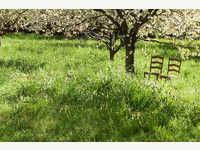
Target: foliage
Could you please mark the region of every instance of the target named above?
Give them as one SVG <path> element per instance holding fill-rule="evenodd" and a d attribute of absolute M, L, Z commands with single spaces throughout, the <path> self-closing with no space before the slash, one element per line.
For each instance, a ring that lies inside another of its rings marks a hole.
<path fill-rule="evenodd" d="M 52 9 L 0 9 L 0 25 L 1 33 L 11 31 L 16 31 L 20 30 L 29 32 L 56 33 L 60 33 L 68 31 L 71 31 L 75 33 L 80 32 L 86 31 L 88 24 L 91 28 L 100 29 L 103 36 L 103 32 L 107 34 L 111 31 L 116 29 L 126 19 L 128 27 L 133 26 L 140 18 L 146 14 L 149 10 L 142 9 L 122 10 L 119 9 L 115 10 L 103 10 L 115 20 L 115 24 L 111 21 L 111 17 L 107 17 L 103 15 L 99 15 L 99 10 L 90 10 L 82 9 L 78 10 Z M 180 10 L 172 9 L 160 9 L 157 11 L 157 15 L 152 18 L 140 29 L 138 34 L 139 38 L 148 37 L 151 35 L 158 36 L 162 37 L 167 36 L 187 38 L 194 38 L 194 39 L 199 37 L 199 9 L 178 9 Z M 93 16 L 99 16 L 97 17 L 91 17 Z"/>
<path fill-rule="evenodd" d="M 79 21 L 81 16 L 79 15 L 84 15 L 84 10 L 73 10 L 53 9 L 43 9 L 39 10 L 31 9 L 28 14 L 29 16 L 26 21 L 26 25 L 25 25 L 23 30 L 26 30 L 38 33 L 44 33 L 51 34 L 60 33 L 62 34 L 70 31 L 73 35 L 74 34 L 81 32 L 84 29 L 83 26 L 78 26 Z"/>
<path fill-rule="evenodd" d="M 197 9 L 181 9 L 175 10 L 177 9 L 173 9 L 167 10 L 169 9 L 164 9 L 161 14 L 155 17 L 148 25 L 144 26 L 144 30 L 142 30 L 141 35 L 146 36 L 148 36 L 148 34 L 154 35 L 158 37 L 169 37 L 183 39 L 195 39 L 199 38 L 200 28 L 199 29 L 199 24 L 200 20 L 199 19 L 200 11 Z"/>
<path fill-rule="evenodd" d="M 72 34 L 76 34 L 82 32 L 80 31 L 84 30 L 84 26 L 80 24 L 79 19 L 80 21 L 81 15 L 85 15 L 85 10 L 73 10 L 53 9 L 25 9 L 27 10 L 21 9 L 1 9 L 0 12 L 0 28 L 1 34 L 8 33 L 14 31 L 21 31 L 29 33 L 35 32 L 33 33 L 40 33 L 53 34 L 58 33 L 63 34 L 68 31 L 72 32 Z"/>
<path fill-rule="evenodd" d="M 23 18 L 25 14 L 28 10 L 16 9 L 1 9 L 0 12 L 0 35 L 10 32 L 17 31 L 19 26 L 21 26 L 23 23 L 25 18 Z"/>

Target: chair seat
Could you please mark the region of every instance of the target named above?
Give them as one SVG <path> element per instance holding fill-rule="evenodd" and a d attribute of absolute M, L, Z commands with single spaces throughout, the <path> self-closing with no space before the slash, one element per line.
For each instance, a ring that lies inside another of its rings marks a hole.
<path fill-rule="evenodd" d="M 160 75 L 160 73 L 156 72 L 144 72 L 144 79 L 146 74 L 151 75 L 155 75 L 157 80 L 158 80 L 158 79 Z"/>
<path fill-rule="evenodd" d="M 169 78 L 173 78 L 178 76 L 174 75 L 162 75 L 161 73 L 160 78 L 166 78 L 164 79 Z"/>
<path fill-rule="evenodd" d="M 160 75 L 160 73 L 156 72 L 144 72 L 144 74 L 151 74 L 156 75 Z"/>

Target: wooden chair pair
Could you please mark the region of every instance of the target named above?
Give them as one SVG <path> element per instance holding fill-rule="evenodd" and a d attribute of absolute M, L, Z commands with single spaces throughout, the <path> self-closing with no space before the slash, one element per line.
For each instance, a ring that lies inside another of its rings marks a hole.
<path fill-rule="evenodd" d="M 180 73 L 181 63 L 181 59 L 173 58 L 169 58 L 168 62 L 168 66 L 167 73 L 168 74 L 164 75 L 162 73 L 164 58 L 163 56 L 151 56 L 150 68 L 150 72 L 144 72 L 144 79 L 148 74 L 150 78 L 151 75 L 155 75 L 157 80 L 158 80 L 159 76 L 162 80 L 163 78 L 165 79 L 169 79 L 173 77 L 174 77 L 176 76 L 169 73 L 171 72 L 175 72 L 179 74 Z"/>

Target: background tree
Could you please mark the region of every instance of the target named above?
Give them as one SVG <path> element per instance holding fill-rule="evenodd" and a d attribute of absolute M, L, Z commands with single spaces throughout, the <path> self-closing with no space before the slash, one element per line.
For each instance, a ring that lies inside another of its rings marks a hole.
<path fill-rule="evenodd" d="M 187 59 L 191 57 L 196 57 L 200 55 L 200 48 L 196 42 L 193 40 L 199 40 L 200 36 L 200 10 L 194 9 L 183 9 L 179 10 L 174 9 L 170 10 L 164 10 L 162 11 L 163 13 L 153 18 L 153 19 L 150 23 L 145 25 L 143 28 L 142 32 L 140 33 L 144 38 L 141 37 L 142 40 L 157 42 L 161 44 L 171 44 L 179 50 L 181 58 L 183 59 Z M 157 38 L 166 38 L 171 39 L 170 43 L 166 42 L 160 42 L 160 40 L 156 40 L 156 39 L 151 40 L 146 33 L 149 33 Z M 189 42 L 180 42 L 179 39 L 184 39 L 188 41 Z"/>
<path fill-rule="evenodd" d="M 11 32 L 15 32 L 18 31 L 18 27 L 21 25 L 24 20 L 25 13 L 29 10 L 25 9 L 1 9 L 0 12 L 0 33 L 1 35 L 7 33 Z"/>
<path fill-rule="evenodd" d="M 153 33 L 157 35 L 159 37 L 170 37 L 178 39 L 194 39 L 198 37 L 199 37 L 200 30 L 199 26 L 200 20 L 199 14 L 200 16 L 200 11 L 196 9 L 184 9 L 180 10 L 173 9 L 169 10 L 163 10 L 163 12 L 165 12 L 160 15 L 155 17 L 153 21 L 149 24 L 148 30 L 151 30 L 151 33 Z"/>
<path fill-rule="evenodd" d="M 80 21 L 85 18 L 83 17 L 86 13 L 86 10 L 82 10 L 64 9 L 32 9 L 28 11 L 28 16 L 24 24 L 23 28 L 21 28 L 21 31 L 30 32 L 41 33 L 54 34 L 63 35 L 67 32 L 70 32 L 75 35 L 81 33 L 84 29 L 85 31 L 86 24 L 80 24 Z"/>
<path fill-rule="evenodd" d="M 96 14 L 96 18 L 90 18 L 88 27 L 86 29 L 85 33 L 91 38 L 99 41 L 104 43 L 108 49 L 110 54 L 110 60 L 114 61 L 114 56 L 120 49 L 123 45 L 123 42 L 121 42 L 120 39 L 119 31 L 115 24 L 113 24 L 109 21 L 110 20 L 103 15 L 100 15 Z M 118 40 L 119 42 L 120 40 L 120 44 L 117 43 Z M 95 13 L 97 12 L 92 12 Z"/>
<path fill-rule="evenodd" d="M 18 28 L 22 23 L 24 19 L 24 14 L 29 10 L 23 9 L 0 9 L 0 48 L 1 46 L 1 36 L 6 33 L 13 32 L 19 31 L 18 30 Z"/>

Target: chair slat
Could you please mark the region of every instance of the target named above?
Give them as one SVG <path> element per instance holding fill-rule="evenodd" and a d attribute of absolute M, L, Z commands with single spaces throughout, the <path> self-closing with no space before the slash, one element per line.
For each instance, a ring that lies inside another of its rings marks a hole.
<path fill-rule="evenodd" d="M 167 66 L 175 66 L 179 68 L 180 68 L 180 65 L 174 64 L 170 64 Z"/>
<path fill-rule="evenodd" d="M 159 56 L 153 56 L 150 58 L 158 58 L 163 59 L 165 57 Z"/>
<path fill-rule="evenodd" d="M 151 69 L 162 69 L 162 67 L 158 66 L 151 66 Z"/>
<path fill-rule="evenodd" d="M 181 71 L 174 69 L 168 69 L 168 72 L 173 71 L 180 73 L 179 72 Z"/>
<path fill-rule="evenodd" d="M 155 64 L 161 64 L 162 65 L 164 63 L 157 61 L 153 61 L 150 63 Z"/>
<path fill-rule="evenodd" d="M 181 60 L 179 59 L 173 58 L 169 58 L 169 61 L 174 61 L 181 62 Z"/>

